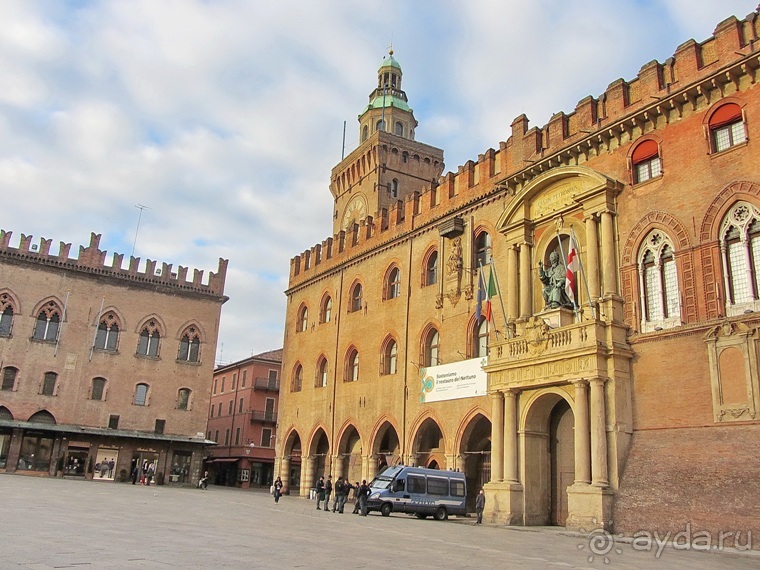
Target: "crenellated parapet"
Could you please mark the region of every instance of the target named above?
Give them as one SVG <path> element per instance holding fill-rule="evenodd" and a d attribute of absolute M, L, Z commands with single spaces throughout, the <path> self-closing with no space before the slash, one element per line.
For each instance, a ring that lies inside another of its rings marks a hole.
<path fill-rule="evenodd" d="M 228 260 L 220 258 L 217 272 L 209 272 L 207 283 L 203 281 L 204 270 L 195 269 L 191 280 L 188 280 L 188 268 L 181 266 L 174 272 L 172 264 L 163 263 L 157 268 L 158 262 L 147 259 L 144 272 L 139 270 L 141 258 L 130 256 L 128 269 L 123 268 L 124 254 L 114 253 L 110 267 L 106 262 L 107 252 L 99 249 L 100 234 L 91 233 L 89 246 L 80 246 L 78 258 L 70 257 L 71 243 L 60 242 L 57 255 L 50 252 L 52 240 L 42 238 L 36 245 L 31 235 L 22 234 L 17 247 L 11 247 L 12 232 L 0 229 L 0 258 L 61 268 L 152 285 L 173 288 L 195 293 L 223 297 Z"/>
<path fill-rule="evenodd" d="M 616 79 L 599 97 L 587 96 L 579 101 L 571 113 L 557 112 L 543 127 L 531 127 L 527 115 L 520 115 L 511 122 L 511 135 L 495 149 L 490 149 L 451 172 L 446 173 L 433 184 L 420 183 L 419 189 L 392 206 L 370 214 L 362 223 L 339 233 L 291 260 L 290 287 L 294 287 L 364 252 L 378 247 L 409 231 L 421 231 L 444 218 L 459 214 L 463 209 L 491 194 L 509 199 L 534 178 L 558 166 L 577 166 L 603 154 L 610 154 L 622 147 L 628 147 L 640 137 L 703 110 L 718 101 L 754 86 L 760 76 L 760 14 L 756 10 L 741 21 L 733 16 L 718 24 L 712 37 L 700 43 L 691 39 L 679 46 L 674 55 L 663 63 L 652 61 L 643 65 L 633 80 Z M 358 165 L 375 166 L 376 155 L 364 155 L 358 149 L 350 162 L 356 177 L 364 171 Z M 340 183 L 351 186 L 348 178 Z M 333 186 L 337 180 L 333 171 Z"/>

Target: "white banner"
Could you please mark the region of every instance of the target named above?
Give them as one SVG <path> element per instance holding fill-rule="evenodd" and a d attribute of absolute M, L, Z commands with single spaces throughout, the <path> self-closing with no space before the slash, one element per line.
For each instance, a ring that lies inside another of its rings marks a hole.
<path fill-rule="evenodd" d="M 420 369 L 421 379 L 421 394 L 420 399 L 421 403 L 426 403 L 456 399 L 474 397 L 486 395 L 487 389 L 487 375 L 483 368 L 487 363 L 487 358 L 483 357 L 461 361 L 456 363 L 424 368 Z"/>

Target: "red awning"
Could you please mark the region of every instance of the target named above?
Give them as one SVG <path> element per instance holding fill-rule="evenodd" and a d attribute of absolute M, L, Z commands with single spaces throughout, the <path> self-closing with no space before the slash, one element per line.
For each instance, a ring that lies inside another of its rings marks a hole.
<path fill-rule="evenodd" d="M 236 458 L 215 458 L 211 460 L 211 462 L 216 463 L 236 462 L 240 459 Z"/>
<path fill-rule="evenodd" d="M 736 121 L 741 119 L 742 115 L 741 109 L 737 103 L 727 103 L 716 110 L 709 119 L 709 127 L 714 128 L 719 127 Z"/>
<path fill-rule="evenodd" d="M 650 139 L 651 140 L 646 140 L 639 144 L 635 149 L 632 156 L 632 161 L 634 165 L 658 156 L 659 150 L 657 142 Z"/>

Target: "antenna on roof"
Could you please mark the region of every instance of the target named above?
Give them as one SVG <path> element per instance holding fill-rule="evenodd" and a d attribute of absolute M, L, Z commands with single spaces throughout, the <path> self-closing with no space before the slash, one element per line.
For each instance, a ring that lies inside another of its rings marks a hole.
<path fill-rule="evenodd" d="M 138 219 L 132 250 L 131 257 L 134 257 L 136 243 L 140 224 L 142 214 L 144 209 L 151 209 L 147 206 L 140 204 L 134 206 L 139 209 L 140 213 Z"/>

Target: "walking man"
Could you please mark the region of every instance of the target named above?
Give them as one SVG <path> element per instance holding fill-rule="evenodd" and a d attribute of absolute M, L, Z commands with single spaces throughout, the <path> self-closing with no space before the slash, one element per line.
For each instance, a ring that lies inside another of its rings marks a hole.
<path fill-rule="evenodd" d="M 320 476 L 319 480 L 318 480 L 316 488 L 317 496 L 317 505 L 316 509 L 321 511 L 320 504 L 325 498 L 325 488 L 324 477 Z"/>
<path fill-rule="evenodd" d="M 337 509 L 339 513 L 342 509 L 341 501 L 343 496 L 344 488 L 343 477 L 339 476 L 337 481 L 335 485 L 335 495 L 333 503 L 332 512 L 335 513 Z"/>
<path fill-rule="evenodd" d="M 329 513 L 329 504 L 333 489 L 333 483 L 332 485 L 331 475 L 328 475 L 328 477 L 324 487 L 325 491 L 325 497 L 324 510 Z"/>
<path fill-rule="evenodd" d="M 353 486 L 354 492 L 354 507 L 353 514 L 357 514 L 359 512 L 360 502 L 360 488 L 361 488 L 360 484 L 357 480 L 354 487 Z"/>
<path fill-rule="evenodd" d="M 367 484 L 366 480 L 363 480 L 359 490 L 359 504 L 360 512 L 361 516 L 367 516 L 368 513 L 367 508 L 367 500 L 369 496 L 370 492 L 369 486 Z"/>
<path fill-rule="evenodd" d="M 476 498 L 475 506 L 476 508 L 477 520 L 476 524 L 481 525 L 482 521 L 483 513 L 485 505 L 485 497 L 483 488 L 481 488 Z"/>

